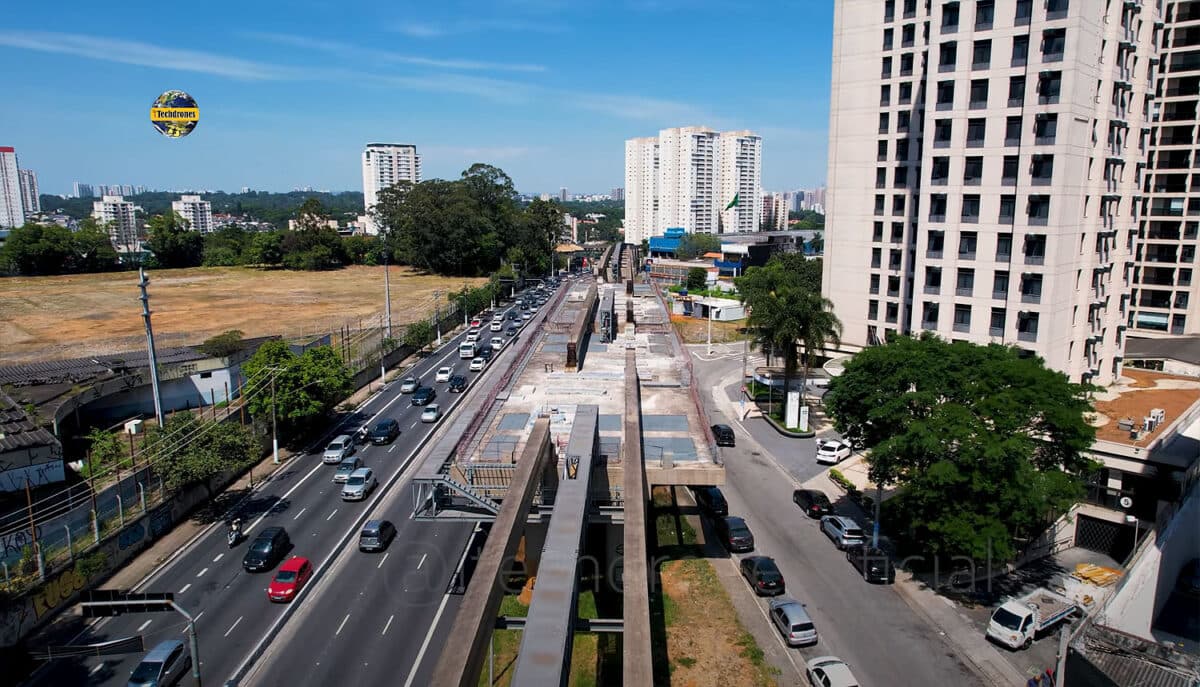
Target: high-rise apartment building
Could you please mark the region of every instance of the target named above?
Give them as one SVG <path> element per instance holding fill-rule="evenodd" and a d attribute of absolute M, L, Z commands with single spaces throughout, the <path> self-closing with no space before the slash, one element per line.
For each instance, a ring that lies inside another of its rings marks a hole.
<path fill-rule="evenodd" d="M 558 196 L 558 200 L 561 202 L 566 202 L 569 200 L 568 187 L 561 187 Z"/>
<path fill-rule="evenodd" d="M 92 185 L 75 181 L 77 182 L 73 182 L 73 197 L 78 198 L 88 198 L 93 197 L 93 193 L 94 193 Z"/>
<path fill-rule="evenodd" d="M 1125 269 L 1142 210 L 1137 202 L 1149 132 L 1146 108 L 1154 93 L 1148 79 L 1155 57 L 1157 3 L 1148 2 L 991 1 L 846 0 L 835 5 L 827 223 L 836 229 L 826 236 L 824 288 L 844 326 L 843 341 L 851 349 L 882 342 L 890 335 L 930 330 L 948 339 L 1012 344 L 1036 354 L 1073 379 L 1105 384 L 1120 374 L 1131 276 Z"/>
<path fill-rule="evenodd" d="M 106 225 L 112 244 L 118 252 L 137 252 L 140 248 L 134 204 L 118 195 L 107 195 L 94 202 L 92 215 L 97 221 Z"/>
<path fill-rule="evenodd" d="M 15 227 L 23 226 L 25 218 L 19 177 L 17 156 L 14 147 L 0 146 L 0 228 Z"/>
<path fill-rule="evenodd" d="M 399 182 L 410 182 L 414 184 L 421 182 L 421 167 L 420 158 L 415 145 L 399 144 L 368 143 L 362 155 L 362 164 L 366 233 L 377 234 L 379 229 L 372 216 L 372 210 L 377 201 L 379 192 Z"/>
<path fill-rule="evenodd" d="M 791 205 L 791 193 L 764 193 L 760 195 L 762 225 L 762 229 L 768 231 L 781 231 L 787 229 L 789 209 Z"/>
<path fill-rule="evenodd" d="M 172 209 L 188 221 L 190 229 L 206 234 L 214 231 L 214 227 L 211 203 L 196 195 L 183 195 L 177 200 L 172 202 Z"/>
<path fill-rule="evenodd" d="M 40 212 L 40 206 L 39 189 L 36 174 L 33 170 L 23 169 L 18 169 L 18 173 L 20 185 L 24 213 L 27 216 Z"/>
<path fill-rule="evenodd" d="M 634 138 L 626 141 L 625 242 L 638 244 L 644 239 L 661 234 L 668 228 L 681 228 L 690 233 L 725 233 L 757 231 L 761 222 L 761 209 L 758 198 L 761 175 L 761 138 L 747 131 L 719 133 L 704 127 L 681 127 L 661 130 L 656 138 Z"/>
<path fill-rule="evenodd" d="M 614 187 L 610 193 L 610 199 L 616 201 L 624 201 L 624 187 Z"/>

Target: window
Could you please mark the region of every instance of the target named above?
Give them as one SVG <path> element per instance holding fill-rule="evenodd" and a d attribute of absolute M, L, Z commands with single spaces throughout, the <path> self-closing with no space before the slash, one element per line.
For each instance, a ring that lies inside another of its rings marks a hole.
<path fill-rule="evenodd" d="M 993 298 L 1002 300 L 1007 298 L 1009 286 L 1009 271 L 998 271 L 994 273 L 993 284 Z"/>
<path fill-rule="evenodd" d="M 895 249 L 891 249 L 889 252 L 889 270 L 900 270 L 902 266 L 903 251 Z"/>
<path fill-rule="evenodd" d="M 1031 273 L 1022 274 L 1021 287 L 1021 300 L 1025 303 L 1039 303 L 1041 298 L 1043 278 L 1041 274 Z"/>
<path fill-rule="evenodd" d="M 1020 146 L 1021 136 L 1022 119 L 1020 115 L 1006 117 L 1005 146 Z"/>
<path fill-rule="evenodd" d="M 958 304 L 954 308 L 954 315 L 953 330 L 960 332 L 968 332 L 970 328 L 971 316 L 971 309 L 970 305 Z"/>
<path fill-rule="evenodd" d="M 1010 260 L 1012 252 L 1012 234 L 997 234 L 997 248 L 996 261 L 1001 262 Z"/>
<path fill-rule="evenodd" d="M 1044 225 L 1047 223 L 1050 203 L 1050 197 L 1047 195 L 1032 195 L 1029 197 L 1028 212 L 1028 220 L 1030 224 Z"/>
<path fill-rule="evenodd" d="M 883 43 L 882 50 L 891 50 L 893 47 L 894 31 L 891 27 L 884 30 L 883 37 Z"/>
<path fill-rule="evenodd" d="M 902 27 L 902 39 L 901 47 L 913 47 L 915 40 L 915 25 L 911 24 L 908 24 Z"/>
<path fill-rule="evenodd" d="M 975 273 L 974 269 L 968 268 L 961 268 L 957 270 L 956 291 L 956 295 L 961 296 L 973 296 L 974 279 Z"/>
<path fill-rule="evenodd" d="M 1018 173 L 1019 158 L 1015 155 L 1009 155 L 1003 157 L 1002 176 L 1001 181 L 1002 185 L 1016 185 Z"/>
<path fill-rule="evenodd" d="M 1038 88 L 1038 100 L 1039 104 L 1053 104 L 1058 103 L 1061 90 L 1061 84 L 1062 78 L 1060 70 L 1051 72 L 1044 72 L 1039 75 Z"/>
<path fill-rule="evenodd" d="M 963 184 L 966 185 L 981 185 L 983 170 L 983 156 L 970 156 L 965 158 Z"/>
<path fill-rule="evenodd" d="M 887 297 L 896 298 L 900 296 L 900 277 L 896 276 L 889 276 L 888 281 Z"/>
<path fill-rule="evenodd" d="M 1034 129 L 1035 139 L 1035 145 L 1050 145 L 1054 143 L 1056 138 L 1057 123 L 1058 115 L 1055 113 L 1041 113 L 1036 116 Z"/>
<path fill-rule="evenodd" d="M 905 133 L 909 131 L 911 122 L 911 113 L 906 111 L 897 113 L 897 133 Z"/>
<path fill-rule="evenodd" d="M 903 215 L 905 210 L 906 195 L 902 194 L 897 194 L 893 196 L 892 211 L 892 215 Z"/>
<path fill-rule="evenodd" d="M 1032 15 L 1032 0 L 1017 0 L 1016 5 L 1016 9 L 1014 22 L 1016 26 L 1029 25 Z"/>
<path fill-rule="evenodd" d="M 922 327 L 929 329 L 936 329 L 937 325 L 939 311 L 939 307 L 937 303 L 925 302 L 923 306 Z"/>
<path fill-rule="evenodd" d="M 212 377 L 212 371 L 209 371 L 205 372 L 200 372 L 198 376 L 202 379 L 208 379 Z"/>
<path fill-rule="evenodd" d="M 875 186 L 877 189 L 886 187 L 886 176 L 887 172 L 886 168 L 880 168 L 876 169 L 876 177 Z"/>
<path fill-rule="evenodd" d="M 884 112 L 879 114 L 879 124 L 878 131 L 880 134 L 884 134 L 888 133 L 889 129 L 889 120 L 890 116 L 888 112 Z"/>
<path fill-rule="evenodd" d="M 903 243 L 904 227 L 904 222 L 893 222 L 891 226 L 891 232 L 890 241 L 893 243 Z"/>
<path fill-rule="evenodd" d="M 870 274 L 870 294 L 878 294 L 880 286 L 880 274 Z"/>
<path fill-rule="evenodd" d="M 1013 224 L 1015 220 L 1016 195 L 1000 195 L 1000 207 L 998 221 L 1001 224 Z"/>
<path fill-rule="evenodd" d="M 906 139 L 901 139 L 896 142 L 896 160 L 903 161 L 908 159 L 909 147 L 909 141 Z"/>
<path fill-rule="evenodd" d="M 1010 66 L 1015 67 L 1026 65 L 1028 57 L 1029 39 L 1028 35 L 1019 35 L 1013 37 L 1013 47 Z"/>
<path fill-rule="evenodd" d="M 886 205 L 886 197 L 883 195 L 876 195 L 875 198 L 874 215 L 880 215 L 884 214 L 885 209 Z"/>
<path fill-rule="evenodd" d="M 939 48 L 939 72 L 944 72 L 953 71 L 956 67 L 957 43 L 952 41 L 946 43 L 942 43 Z"/>
<path fill-rule="evenodd" d="M 948 2 L 943 5 L 941 29 L 943 33 L 949 33 L 957 30 L 959 23 L 959 2 Z"/>
<path fill-rule="evenodd" d="M 973 231 L 964 232 L 960 235 L 959 248 L 958 254 L 960 258 L 974 259 L 978 240 L 977 233 Z M 976 196 L 976 203 L 978 200 L 978 196 Z"/>
<path fill-rule="evenodd" d="M 976 4 L 975 27 L 976 30 L 984 30 L 992 28 L 994 20 L 994 0 L 978 0 Z"/>
<path fill-rule="evenodd" d="M 933 157 L 931 168 L 931 185 L 944 185 L 948 184 L 949 172 L 949 157 Z"/>
<path fill-rule="evenodd" d="M 934 266 L 927 266 L 925 273 L 924 293 L 934 295 L 940 292 L 942 268 Z"/>
<path fill-rule="evenodd" d="M 954 94 L 954 81 L 942 81 L 937 84 L 937 89 L 936 110 L 947 110 L 953 108 Z"/>
<path fill-rule="evenodd" d="M 886 304 L 886 322 L 891 323 L 896 323 L 898 319 L 898 303 L 890 302 Z M 895 336 L 895 332 L 889 328 L 887 336 Z"/>
<path fill-rule="evenodd" d="M 961 216 L 961 221 L 968 223 L 978 223 L 979 219 L 980 203 L 980 195 L 976 194 L 967 194 L 963 196 Z M 974 252 L 972 247 L 972 253 Z"/>
<path fill-rule="evenodd" d="M 883 222 L 875 221 L 873 229 L 873 241 L 877 242 L 881 242 L 883 239 Z"/>
<path fill-rule="evenodd" d="M 868 310 L 868 319 L 878 319 L 878 300 L 870 300 Z M 878 281 L 878 275 L 872 275 L 874 281 Z M 871 293 L 877 293 L 878 288 L 876 283 L 875 289 L 877 289 Z"/>
<path fill-rule="evenodd" d="M 944 222 L 945 218 L 947 202 L 947 198 L 946 194 L 932 194 L 931 197 L 929 220 L 932 222 Z"/>
<path fill-rule="evenodd" d="M 1038 313 L 1031 313 L 1023 312 L 1018 314 L 1018 338 L 1023 341 L 1036 341 L 1038 328 Z"/>
<path fill-rule="evenodd" d="M 903 82 L 899 86 L 898 100 L 899 104 L 909 104 L 912 100 L 912 82 Z"/>
<path fill-rule="evenodd" d="M 1022 75 L 1010 77 L 1008 100 L 1008 107 L 1019 107 L 1023 105 L 1025 90 L 1025 76 Z"/>
<path fill-rule="evenodd" d="M 1058 19 L 1067 16 L 1069 5 L 1068 0 L 1046 0 L 1046 12 L 1048 20 Z"/>
<path fill-rule="evenodd" d="M 881 248 L 876 247 L 872 249 L 872 260 L 871 267 L 877 269 L 881 267 Z"/>
<path fill-rule="evenodd" d="M 891 95 L 891 86 L 887 84 L 881 85 L 880 96 L 880 105 L 885 107 L 890 105 Z"/>
<path fill-rule="evenodd" d="M 904 0 L 903 11 L 903 18 L 911 18 L 915 16 L 916 12 L 916 0 Z"/>
<path fill-rule="evenodd" d="M 949 147 L 951 143 L 952 131 L 952 119 L 935 120 L 934 135 L 934 148 L 940 148 Z"/>
<path fill-rule="evenodd" d="M 908 168 L 904 166 L 899 166 L 895 168 L 894 177 L 894 182 L 893 186 L 896 188 L 904 188 L 907 186 Z"/>
<path fill-rule="evenodd" d="M 888 159 L 888 142 L 885 140 L 880 140 L 877 144 L 877 160 L 883 161 Z"/>
<path fill-rule="evenodd" d="M 990 65 L 992 40 L 979 40 L 974 43 L 972 58 L 972 69 L 987 69 Z"/>
<path fill-rule="evenodd" d="M 1053 155 L 1034 154 L 1031 159 L 1031 173 L 1033 185 L 1050 185 L 1053 173 Z"/>
<path fill-rule="evenodd" d="M 892 57 L 887 56 L 882 58 L 881 78 L 890 78 L 892 74 Z"/>
<path fill-rule="evenodd" d="M 989 326 L 989 334 L 992 336 L 1003 336 L 1005 327 L 1006 311 L 1004 308 L 1000 308 L 992 307 L 991 312 Z"/>
<path fill-rule="evenodd" d="M 893 21 L 895 17 L 895 0 L 885 0 L 885 6 L 884 21 L 887 22 Z"/>
<path fill-rule="evenodd" d="M 1026 236 L 1024 246 L 1025 264 L 1043 264 L 1045 256 L 1046 242 L 1046 236 L 1038 234 L 1031 234 Z"/>
<path fill-rule="evenodd" d="M 969 107 L 972 109 L 986 109 L 988 98 L 988 79 L 978 79 L 970 81 L 970 88 Z"/>
<path fill-rule="evenodd" d="M 1065 49 L 1065 37 L 1066 29 L 1060 28 L 1043 30 L 1042 45 L 1042 62 L 1058 62 L 1063 60 L 1063 56 Z"/>
<path fill-rule="evenodd" d="M 986 133 L 986 120 L 983 118 L 968 119 L 966 147 L 983 147 Z"/>

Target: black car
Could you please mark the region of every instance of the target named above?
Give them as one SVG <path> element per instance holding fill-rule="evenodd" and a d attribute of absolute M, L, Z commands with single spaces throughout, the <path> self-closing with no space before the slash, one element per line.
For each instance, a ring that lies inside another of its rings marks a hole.
<path fill-rule="evenodd" d="M 260 532 L 250 545 L 243 559 L 243 567 L 248 572 L 258 572 L 274 568 L 291 547 L 290 539 L 284 527 L 268 527 Z"/>
<path fill-rule="evenodd" d="M 507 315 L 507 319 L 512 320 L 518 320 L 520 316 L 516 310 L 511 310 Z"/>
<path fill-rule="evenodd" d="M 743 559 L 740 564 L 740 569 L 743 576 L 750 584 L 758 596 L 773 596 L 783 594 L 785 590 L 785 581 L 774 560 L 765 556 L 750 556 Z"/>
<path fill-rule="evenodd" d="M 730 516 L 718 519 L 715 524 L 718 533 L 724 546 L 731 552 L 746 552 L 754 550 L 754 536 L 742 518 Z"/>
<path fill-rule="evenodd" d="M 716 424 L 711 427 L 717 446 L 731 447 L 735 447 L 735 436 L 733 430 L 730 426 L 723 424 Z"/>
<path fill-rule="evenodd" d="M 436 397 L 436 392 L 432 387 L 424 386 L 420 386 L 414 393 L 411 400 L 411 404 L 415 406 L 422 406 L 427 405 L 433 401 Z"/>
<path fill-rule="evenodd" d="M 895 582 L 895 568 L 889 556 L 883 550 L 865 545 L 851 546 L 846 549 L 847 560 L 859 571 L 868 582 L 890 584 Z"/>
<path fill-rule="evenodd" d="M 519 330 L 516 326 L 510 325 L 505 331 L 505 335 L 511 338 L 516 336 Z"/>
<path fill-rule="evenodd" d="M 477 355 L 490 363 L 494 355 L 494 349 L 490 344 L 486 344 L 477 350 Z"/>
<path fill-rule="evenodd" d="M 397 531 L 393 523 L 387 520 L 368 520 L 361 529 L 358 547 L 363 552 L 376 551 L 381 551 L 387 548 L 391 541 L 395 538 Z"/>
<path fill-rule="evenodd" d="M 448 386 L 448 390 L 451 392 L 461 392 L 465 390 L 467 386 L 467 381 L 464 375 L 454 375 L 449 379 Z"/>
<path fill-rule="evenodd" d="M 822 516 L 832 514 L 833 512 L 832 504 L 826 495 L 821 491 L 809 489 L 798 489 L 793 491 L 793 501 L 798 506 L 811 518 L 818 519 Z"/>
<path fill-rule="evenodd" d="M 715 516 L 724 516 L 728 515 L 728 505 L 726 500 L 719 488 L 715 487 L 697 487 L 694 492 L 695 499 L 700 509 Z"/>
<path fill-rule="evenodd" d="M 380 445 L 389 443 L 399 436 L 400 432 L 400 427 L 398 422 L 394 419 L 389 418 L 377 422 L 371 429 L 369 433 L 369 439 L 372 444 Z"/>

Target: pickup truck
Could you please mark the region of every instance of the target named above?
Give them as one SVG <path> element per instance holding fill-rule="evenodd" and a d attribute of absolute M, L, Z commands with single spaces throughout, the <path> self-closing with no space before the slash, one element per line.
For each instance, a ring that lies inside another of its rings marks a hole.
<path fill-rule="evenodd" d="M 1038 635 L 1060 622 L 1082 611 L 1074 601 L 1062 595 L 1044 588 L 1039 588 L 1023 596 L 1008 600 L 999 606 L 991 616 L 986 632 L 988 637 L 1012 649 L 1021 649 L 1029 647 Z"/>

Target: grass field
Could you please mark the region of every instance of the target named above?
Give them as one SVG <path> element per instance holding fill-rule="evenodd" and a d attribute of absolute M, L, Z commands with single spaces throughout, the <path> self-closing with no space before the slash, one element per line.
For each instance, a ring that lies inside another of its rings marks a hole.
<path fill-rule="evenodd" d="M 149 290 L 156 344 L 162 346 L 197 344 L 216 333 L 238 328 L 247 337 L 279 334 L 288 337 L 336 330 L 343 325 L 377 325 L 384 308 L 383 267 L 354 266 L 336 271 L 319 273 L 241 268 L 202 268 L 152 271 Z M 0 279 L 0 364 L 55 358 L 71 358 L 113 353 L 143 347 L 145 342 L 136 272 Z M 441 290 L 443 308 L 446 292 L 484 283 L 483 279 L 447 278 L 419 273 L 406 268 L 391 267 L 392 321 L 395 326 L 430 315 L 434 305 L 434 291 Z"/>

